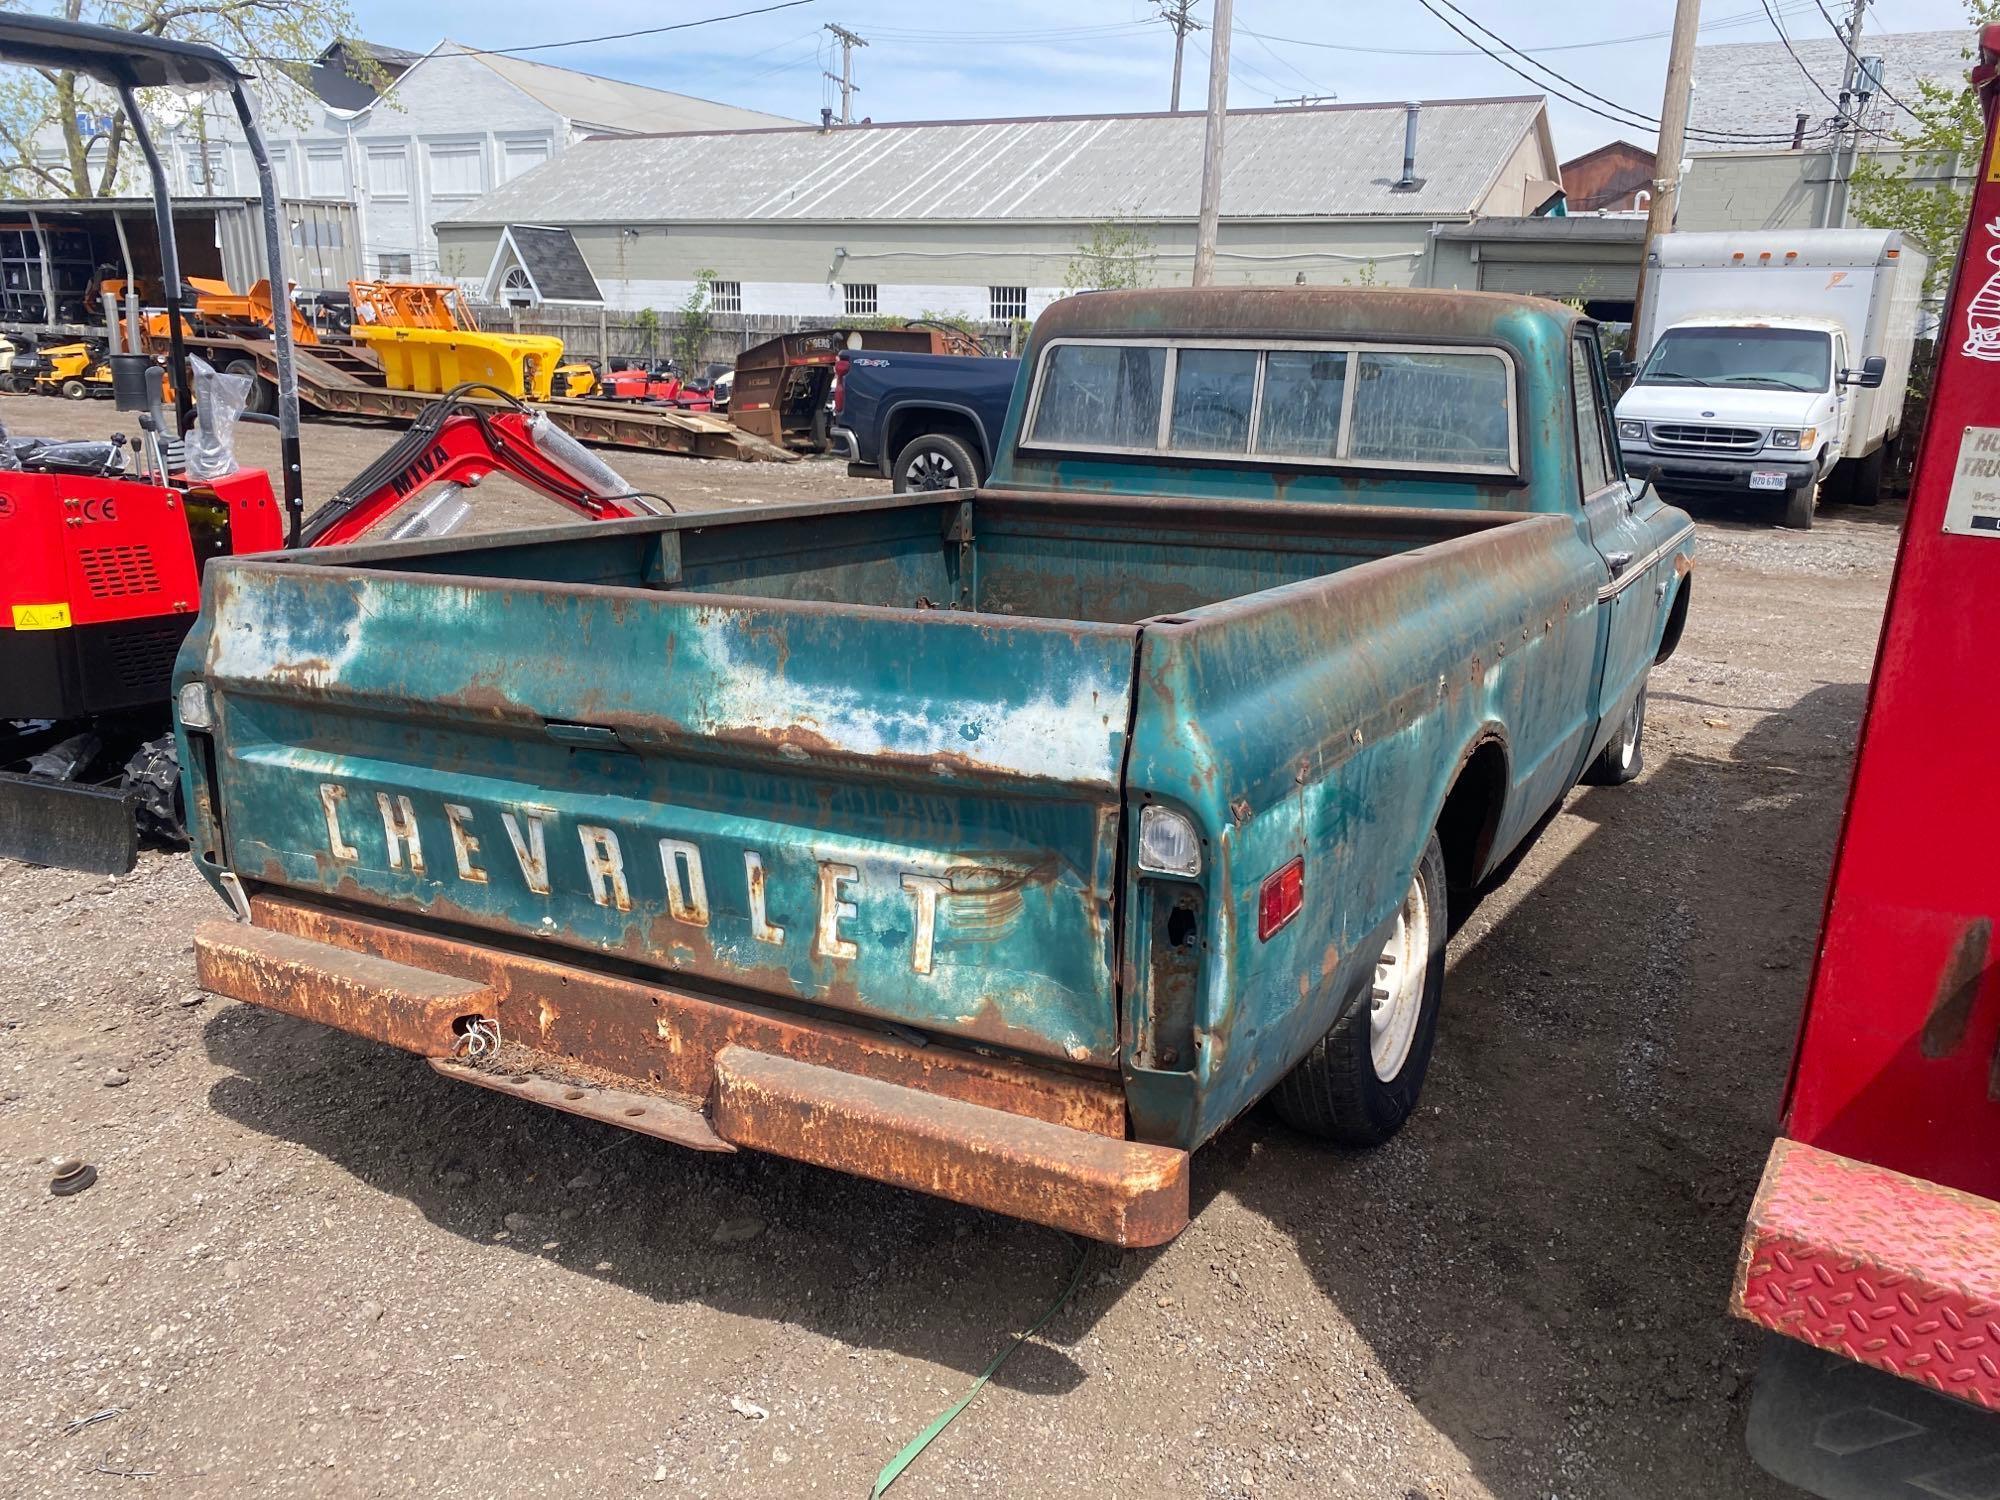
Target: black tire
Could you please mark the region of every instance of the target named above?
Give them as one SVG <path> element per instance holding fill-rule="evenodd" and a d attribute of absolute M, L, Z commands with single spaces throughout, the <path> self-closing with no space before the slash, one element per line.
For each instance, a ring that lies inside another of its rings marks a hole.
<path fill-rule="evenodd" d="M 126 762 L 120 778 L 120 789 L 134 796 L 135 820 L 142 840 L 183 847 L 187 843 L 185 812 L 175 738 L 169 734 L 144 743 Z"/>
<path fill-rule="evenodd" d="M 906 444 L 895 459 L 892 473 L 894 493 L 976 488 L 981 478 L 977 458 L 959 438 L 943 434 L 926 434 Z"/>
<path fill-rule="evenodd" d="M 1812 481 L 1786 493 L 1778 523 L 1781 527 L 1798 530 L 1811 530 L 1821 487 Z"/>
<path fill-rule="evenodd" d="M 1643 683 L 1612 739 L 1586 769 L 1582 779 L 1584 784 L 1599 786 L 1624 785 L 1638 778 L 1644 767 L 1643 744 L 1648 689 Z"/>
<path fill-rule="evenodd" d="M 1350 1001 L 1332 1027 L 1276 1086 L 1270 1099 L 1282 1120 L 1299 1131 L 1345 1145 L 1372 1146 L 1387 1142 L 1415 1109 L 1432 1052 L 1442 997 L 1449 916 L 1446 870 L 1440 842 L 1433 832 L 1420 858 L 1403 910 L 1403 920 L 1385 953 L 1401 948 L 1396 960 L 1408 974 L 1420 952 L 1425 965 L 1417 994 L 1410 996 L 1416 1011 L 1400 1061 L 1389 1079 L 1380 1078 L 1374 1052 L 1374 1019 L 1384 986 L 1379 982 L 1396 974 L 1393 964 L 1378 965 L 1370 985 Z M 1421 930 L 1413 913 L 1421 908 Z"/>
<path fill-rule="evenodd" d="M 271 383 L 264 378 L 253 360 L 239 357 L 228 362 L 223 369 L 225 373 L 247 378 L 252 382 L 246 408 L 249 412 L 265 415 L 274 414 L 276 409 L 276 392 Z"/>
<path fill-rule="evenodd" d="M 1861 506 L 1876 506 L 1881 498 L 1889 457 L 1889 445 L 1885 443 L 1863 458 L 1857 460 L 1846 499 L 1849 503 Z"/>
<path fill-rule="evenodd" d="M 78 378 L 64 380 L 60 387 L 60 394 L 67 399 L 80 401 L 88 399 L 91 393 L 89 384 Z"/>

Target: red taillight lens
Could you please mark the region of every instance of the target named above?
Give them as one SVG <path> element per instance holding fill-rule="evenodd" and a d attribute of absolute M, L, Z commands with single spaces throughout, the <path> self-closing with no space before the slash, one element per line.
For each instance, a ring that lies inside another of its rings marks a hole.
<path fill-rule="evenodd" d="M 836 359 L 834 366 L 832 402 L 833 410 L 836 414 L 844 413 L 845 391 L 845 381 L 851 366 L 850 359 L 844 354 Z"/>
<path fill-rule="evenodd" d="M 1264 941 L 1288 924 L 1301 910 L 1303 902 L 1303 858 L 1297 857 L 1266 878 L 1261 888 L 1259 899 L 1258 939 Z"/>

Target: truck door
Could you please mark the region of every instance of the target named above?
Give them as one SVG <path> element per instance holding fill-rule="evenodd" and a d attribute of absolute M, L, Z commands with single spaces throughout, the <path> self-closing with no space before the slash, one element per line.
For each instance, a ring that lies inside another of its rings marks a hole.
<path fill-rule="evenodd" d="M 1659 578 L 1673 566 L 1673 549 L 1662 547 L 1668 535 L 1680 529 L 1667 523 L 1679 517 L 1647 486 L 1635 496 L 1626 479 L 1609 424 L 1610 405 L 1595 334 L 1584 328 L 1571 341 L 1571 369 L 1578 471 L 1585 525 L 1606 567 L 1597 599 L 1608 620 L 1596 711 L 1601 721 L 1615 719 L 1626 710 L 1651 666 L 1667 603 Z"/>

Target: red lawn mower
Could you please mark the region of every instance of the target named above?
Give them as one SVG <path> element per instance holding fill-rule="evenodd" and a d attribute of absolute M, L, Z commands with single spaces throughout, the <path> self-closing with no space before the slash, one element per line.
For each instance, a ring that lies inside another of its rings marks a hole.
<path fill-rule="evenodd" d="M 672 509 L 660 498 L 640 493 L 544 414 L 490 387 L 461 387 L 441 398 L 375 464 L 308 516 L 302 501 L 298 397 L 288 318 L 272 319 L 279 388 L 275 417 L 238 412 L 246 392 L 187 356 L 182 315 L 184 300 L 166 173 L 133 94 L 154 87 L 227 92 L 258 170 L 267 264 L 284 265 L 278 191 L 242 71 L 215 48 L 9 11 L 0 15 L 0 63 L 80 72 L 116 90 L 151 175 L 170 348 L 163 364 L 121 331 L 141 327 L 136 304 L 106 310 L 115 399 L 141 429 L 138 441 L 74 442 L 0 436 L 0 789 L 0 856 L 115 875 L 133 868 L 141 835 L 172 841 L 183 836 L 168 701 L 173 661 L 199 610 L 201 570 L 211 557 L 354 541 L 400 506 L 411 505 L 391 536 L 437 535 L 455 528 L 467 511 L 464 489 L 499 471 L 593 519 L 639 516 Z M 279 428 L 283 504 L 266 471 L 236 468 L 229 435 L 238 416 Z"/>

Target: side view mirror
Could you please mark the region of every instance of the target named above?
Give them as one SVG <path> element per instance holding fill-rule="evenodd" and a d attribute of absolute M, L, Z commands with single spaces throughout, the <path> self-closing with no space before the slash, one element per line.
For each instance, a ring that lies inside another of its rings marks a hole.
<path fill-rule="evenodd" d="M 1884 382 L 1886 367 L 1886 357 L 1879 355 L 1872 355 L 1865 358 L 1859 369 L 1846 369 L 1841 372 L 1841 383 L 1872 389 L 1881 387 Z"/>

